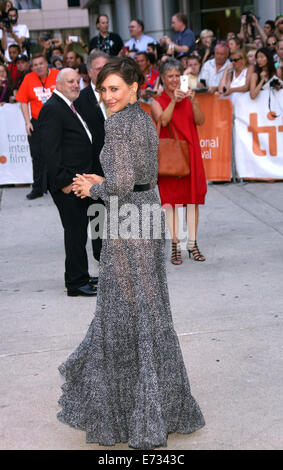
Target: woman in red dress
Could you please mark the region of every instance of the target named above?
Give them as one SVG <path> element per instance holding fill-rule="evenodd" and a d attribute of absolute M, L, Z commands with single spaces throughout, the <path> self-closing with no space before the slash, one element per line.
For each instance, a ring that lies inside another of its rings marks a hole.
<path fill-rule="evenodd" d="M 180 76 L 182 72 L 182 65 L 176 59 L 169 59 L 162 65 L 161 74 L 164 90 L 160 97 L 153 100 L 151 107 L 152 116 L 156 122 L 161 118 L 161 127 L 160 138 L 166 138 L 170 137 L 168 125 L 171 121 L 174 125 L 180 140 L 186 140 L 189 146 L 190 162 L 190 175 L 182 177 L 160 176 L 158 182 L 161 204 L 165 207 L 169 228 L 172 238 L 172 250 L 171 263 L 178 265 L 182 263 L 181 251 L 178 236 L 178 206 L 186 207 L 186 218 L 188 229 L 188 236 L 187 249 L 196 261 L 205 261 L 205 258 L 199 250 L 197 243 L 197 231 L 199 215 L 199 204 L 204 204 L 207 188 L 199 141 L 196 126 L 204 124 L 204 116 L 202 111 L 193 91 L 189 89 L 187 94 L 180 90 Z"/>

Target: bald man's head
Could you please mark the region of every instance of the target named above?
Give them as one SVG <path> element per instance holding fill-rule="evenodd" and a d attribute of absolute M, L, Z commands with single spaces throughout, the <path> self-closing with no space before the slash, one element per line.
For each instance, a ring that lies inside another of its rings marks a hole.
<path fill-rule="evenodd" d="M 71 102 L 75 101 L 78 97 L 80 93 L 80 77 L 78 73 L 74 69 L 70 68 L 65 68 L 60 71 L 57 77 L 56 82 L 56 89 L 64 95 Z"/>

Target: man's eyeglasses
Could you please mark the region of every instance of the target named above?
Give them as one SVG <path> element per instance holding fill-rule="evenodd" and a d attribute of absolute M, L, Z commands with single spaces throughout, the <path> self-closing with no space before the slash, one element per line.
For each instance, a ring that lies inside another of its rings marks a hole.
<path fill-rule="evenodd" d="M 270 46 L 278 44 L 276 43 L 278 42 L 274 41 L 266 44 L 268 45 L 266 46 Z"/>

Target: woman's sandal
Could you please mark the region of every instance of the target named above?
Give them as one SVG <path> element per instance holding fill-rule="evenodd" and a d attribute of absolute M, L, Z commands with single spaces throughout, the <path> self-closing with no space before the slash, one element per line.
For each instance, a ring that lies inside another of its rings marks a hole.
<path fill-rule="evenodd" d="M 195 261 L 200 261 L 202 262 L 206 260 L 206 259 L 200 251 L 198 247 L 197 242 L 196 240 L 189 240 L 187 243 L 187 250 L 189 254 L 190 259 L 192 254 Z"/>
<path fill-rule="evenodd" d="M 180 247 L 179 242 L 173 242 L 172 240 L 172 246 L 171 259 L 171 263 L 175 265 L 179 265 L 182 264 L 181 248 Z"/>

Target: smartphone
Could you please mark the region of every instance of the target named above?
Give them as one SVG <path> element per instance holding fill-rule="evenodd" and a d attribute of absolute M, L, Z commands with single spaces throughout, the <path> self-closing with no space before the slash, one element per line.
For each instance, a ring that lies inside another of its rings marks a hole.
<path fill-rule="evenodd" d="M 80 39 L 79 36 L 69 36 L 69 41 L 75 42 L 79 42 Z"/>
<path fill-rule="evenodd" d="M 187 93 L 189 86 L 189 79 L 188 75 L 181 75 L 180 78 L 180 87 L 181 91 L 184 91 L 182 92 Z"/>
<path fill-rule="evenodd" d="M 122 50 L 122 54 L 125 55 L 128 53 L 129 53 L 130 49 L 128 46 L 123 46 Z"/>

